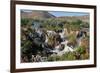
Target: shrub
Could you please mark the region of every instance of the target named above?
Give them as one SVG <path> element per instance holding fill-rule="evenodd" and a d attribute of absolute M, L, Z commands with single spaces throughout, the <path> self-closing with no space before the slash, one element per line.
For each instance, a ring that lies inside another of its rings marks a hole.
<path fill-rule="evenodd" d="M 68 41 L 69 39 L 68 44 L 69 44 L 73 46 L 74 48 L 77 44 L 76 35 L 74 34 L 70 34 L 68 37 Z"/>
<path fill-rule="evenodd" d="M 53 56 L 49 56 L 47 60 L 50 61 L 60 61 L 60 56 L 55 55 Z"/>
<path fill-rule="evenodd" d="M 85 49 L 81 46 L 80 46 L 76 48 L 76 52 L 77 52 L 81 54 L 85 53 Z"/>
<path fill-rule="evenodd" d="M 89 49 L 89 38 L 86 37 L 82 39 L 81 43 L 81 47 L 85 49 Z"/>
<path fill-rule="evenodd" d="M 61 59 L 64 60 L 75 60 L 75 57 L 73 52 L 67 52 L 61 56 Z"/>
<path fill-rule="evenodd" d="M 21 19 L 21 25 L 27 25 L 29 21 L 29 19 Z"/>
<path fill-rule="evenodd" d="M 66 53 L 60 56 L 56 56 L 58 55 L 48 57 L 48 61 L 64 61 L 67 60 L 65 61 L 71 60 L 75 60 L 76 59 L 74 53 L 72 52 L 66 52 Z"/>

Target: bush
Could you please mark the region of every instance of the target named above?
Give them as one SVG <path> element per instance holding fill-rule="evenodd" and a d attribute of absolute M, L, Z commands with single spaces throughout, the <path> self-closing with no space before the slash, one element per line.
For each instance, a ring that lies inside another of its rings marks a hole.
<path fill-rule="evenodd" d="M 49 61 L 61 61 L 60 58 L 60 56 L 54 55 L 55 56 L 50 56 L 46 59 Z"/>
<path fill-rule="evenodd" d="M 76 50 L 77 54 L 75 55 L 79 54 L 79 59 L 84 60 L 85 59 L 89 59 L 89 51 L 88 53 L 87 49 L 85 49 L 81 46 L 79 46 Z"/>
<path fill-rule="evenodd" d="M 27 25 L 29 21 L 29 19 L 21 19 L 21 25 Z"/>
<path fill-rule="evenodd" d="M 77 44 L 76 35 L 74 34 L 70 34 L 68 37 L 68 41 L 69 39 L 68 44 L 69 44 L 73 46 L 74 48 Z"/>
<path fill-rule="evenodd" d="M 85 49 L 89 49 L 89 39 L 90 38 L 86 37 L 82 39 L 81 43 L 81 47 Z"/>
<path fill-rule="evenodd" d="M 62 55 L 61 59 L 64 60 L 75 60 L 76 59 L 74 53 L 72 52 L 66 52 L 66 53 Z"/>
<path fill-rule="evenodd" d="M 63 61 L 67 60 L 65 61 L 71 60 L 75 60 L 76 58 L 73 52 L 67 52 L 61 56 L 56 56 L 58 55 L 53 56 L 49 56 L 48 59 L 48 61 Z"/>
<path fill-rule="evenodd" d="M 80 47 L 76 48 L 76 52 L 77 52 L 81 54 L 85 53 L 85 49 L 83 47 L 79 46 Z"/>

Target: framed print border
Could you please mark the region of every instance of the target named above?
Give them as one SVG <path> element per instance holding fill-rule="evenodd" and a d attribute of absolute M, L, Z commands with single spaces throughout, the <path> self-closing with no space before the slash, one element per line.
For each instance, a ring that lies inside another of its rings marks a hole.
<path fill-rule="evenodd" d="M 85 68 L 96 67 L 96 6 L 90 5 L 85 5 L 73 4 L 69 4 L 55 3 L 40 2 L 26 1 L 11 1 L 11 15 L 10 13 L 11 17 L 11 30 L 10 31 L 11 35 L 10 40 L 11 38 L 11 44 L 10 42 L 11 46 L 10 44 L 11 48 L 11 57 L 10 55 L 11 58 L 11 62 L 10 60 L 11 68 L 10 66 L 11 70 L 10 68 L 11 73 L 16 72 L 21 72 L 34 71 L 38 71 L 49 70 L 53 70 L 66 69 L 70 69 L 81 68 Z M 94 40 L 93 38 L 94 42 L 94 48 L 93 46 L 94 50 L 94 63 L 93 64 L 83 65 L 68 66 L 62 66 L 48 67 L 34 68 L 30 68 L 20 69 L 16 69 L 16 52 L 18 52 L 14 49 L 16 49 L 16 32 L 15 34 L 16 30 L 16 24 L 15 26 L 16 22 L 16 6 L 17 4 L 24 5 L 34 5 L 39 6 L 37 5 L 41 6 L 45 6 L 58 7 L 65 7 L 78 8 L 93 9 L 94 13 L 94 24 L 93 22 L 94 26 Z"/>

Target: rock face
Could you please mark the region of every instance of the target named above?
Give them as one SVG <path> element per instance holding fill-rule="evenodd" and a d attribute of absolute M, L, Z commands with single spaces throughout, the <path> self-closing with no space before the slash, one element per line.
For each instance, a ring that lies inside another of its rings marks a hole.
<path fill-rule="evenodd" d="M 37 18 L 54 18 L 55 16 L 51 14 L 46 11 L 31 11 L 27 12 L 25 11 L 21 11 L 21 18 L 32 18 L 30 19 Z"/>

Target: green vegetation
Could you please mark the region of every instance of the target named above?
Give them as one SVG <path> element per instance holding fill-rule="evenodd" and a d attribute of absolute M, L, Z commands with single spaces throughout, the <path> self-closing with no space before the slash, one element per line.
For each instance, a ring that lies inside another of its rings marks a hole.
<path fill-rule="evenodd" d="M 48 57 L 48 61 L 59 61 L 72 60 L 76 60 L 75 54 L 71 52 L 66 52 L 66 53 L 60 56 L 55 55 L 53 56 Z"/>
<path fill-rule="evenodd" d="M 69 34 L 68 39 L 69 40 L 68 43 L 69 44 L 73 45 L 75 47 L 77 44 L 77 39 L 75 35 L 75 33 L 71 34 Z"/>
<path fill-rule="evenodd" d="M 29 21 L 29 19 L 21 19 L 21 25 L 27 25 Z"/>
<path fill-rule="evenodd" d="M 81 54 L 85 53 L 85 49 L 82 47 L 80 46 L 76 48 L 76 53 L 77 51 L 80 55 Z"/>
<path fill-rule="evenodd" d="M 76 31 L 79 31 L 83 29 L 81 28 L 88 28 L 89 30 L 89 23 L 85 22 L 81 21 L 83 20 L 68 21 L 66 20 L 68 19 L 58 19 L 54 18 L 56 19 L 52 18 L 44 19 L 39 18 L 36 18 L 32 19 L 21 19 L 21 27 L 22 25 L 21 30 L 21 50 L 22 54 L 29 55 L 30 55 L 33 48 L 32 47 L 33 43 L 32 45 L 32 41 L 28 40 L 27 39 L 27 34 L 32 33 L 36 32 L 35 31 L 32 27 L 33 26 L 32 24 L 33 22 L 37 22 L 43 24 L 41 25 L 44 29 L 45 34 L 47 30 L 58 31 L 56 30 L 61 30 L 65 28 L 67 29 L 68 34 L 66 35 L 67 37 L 68 43 L 65 45 L 72 45 L 76 51 L 72 52 L 67 52 L 64 54 L 60 56 L 56 55 L 52 56 L 48 56 L 47 59 L 47 61 L 57 61 L 72 60 L 80 60 L 89 59 L 89 35 L 84 37 L 81 41 L 81 45 L 76 45 L 78 44 L 77 42 Z M 52 46 L 57 42 L 54 42 L 55 38 L 54 40 L 54 36 L 48 36 L 48 45 Z"/>

